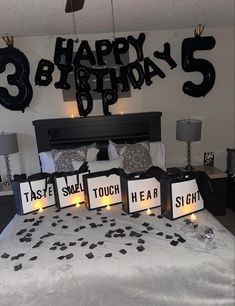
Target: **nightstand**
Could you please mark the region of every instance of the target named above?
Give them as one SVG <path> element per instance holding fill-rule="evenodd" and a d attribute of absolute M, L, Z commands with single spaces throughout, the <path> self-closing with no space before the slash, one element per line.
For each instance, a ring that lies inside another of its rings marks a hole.
<path fill-rule="evenodd" d="M 211 181 L 212 186 L 214 190 L 214 192 L 208 195 L 205 200 L 205 208 L 211 212 L 214 216 L 218 216 L 225 215 L 226 213 L 226 202 L 227 180 L 227 174 L 226 172 L 221 170 L 214 167 L 199 166 L 195 166 L 194 170 L 192 171 L 202 171 L 206 173 L 209 177 Z M 187 171 L 183 168 L 171 168 L 167 169 L 167 171 L 170 175 L 172 174 L 173 175 L 177 173 L 177 171 Z"/>
<path fill-rule="evenodd" d="M 16 212 L 15 204 L 14 201 L 13 192 L 11 188 L 9 187 L 7 187 L 2 184 L 0 184 L 0 234 L 14 216 Z"/>
<path fill-rule="evenodd" d="M 208 195 L 205 200 L 205 206 L 213 215 L 218 216 L 225 215 L 226 213 L 226 202 L 227 180 L 227 174 L 226 172 L 221 170 L 214 167 L 199 166 L 195 166 L 195 171 L 204 171 L 209 177 L 214 190 L 214 193 Z"/>

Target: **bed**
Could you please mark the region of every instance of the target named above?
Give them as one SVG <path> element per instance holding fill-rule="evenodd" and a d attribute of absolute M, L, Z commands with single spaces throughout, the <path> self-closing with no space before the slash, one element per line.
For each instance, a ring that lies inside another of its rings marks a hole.
<path fill-rule="evenodd" d="M 40 305 L 79 305 L 83 306 L 100 305 L 115 306 L 119 305 L 134 306 L 158 305 L 165 306 L 234 305 L 234 238 L 206 209 L 197 213 L 198 228 L 188 227 L 184 217 L 173 221 L 162 217 L 160 208 L 154 209 L 152 214 L 148 215 L 144 212 L 129 215 L 123 212 L 119 203 L 110 210 L 98 209 L 90 211 L 83 205 L 79 208 L 74 206 L 59 210 L 53 206 L 46 209 L 41 213 L 36 212 L 22 216 L 16 215 L 0 236 L 0 296 L 1 306 L 14 304 L 35 306 Z M 161 141 L 161 112 L 146 113 L 70 119 L 55 119 L 39 120 L 34 122 L 39 153 L 54 148 L 64 148 L 96 142 L 101 152 L 98 158 L 106 160 L 108 139 L 118 142 L 136 142 L 144 140 Z M 214 238 L 208 239 L 199 235 L 206 227 L 213 228 Z"/>

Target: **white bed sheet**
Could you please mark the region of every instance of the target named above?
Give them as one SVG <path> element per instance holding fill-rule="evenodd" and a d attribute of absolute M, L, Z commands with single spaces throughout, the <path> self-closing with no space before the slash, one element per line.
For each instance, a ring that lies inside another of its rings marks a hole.
<path fill-rule="evenodd" d="M 149 216 L 144 212 L 136 219 L 128 215 L 124 215 L 120 205 L 116 205 L 108 212 L 105 208 L 100 211 L 88 211 L 83 205 L 79 208 L 70 207 L 57 212 L 55 207 L 46 208 L 43 213 L 35 215 L 31 214 L 24 216 L 16 215 L 0 236 L 0 256 L 5 253 L 11 256 L 7 258 L 0 258 L 0 306 L 7 306 L 11 305 L 46 306 L 100 306 L 145 306 L 149 305 L 164 306 L 214 306 L 219 305 L 234 306 L 234 236 L 229 232 L 206 210 L 197 213 L 199 228 L 205 225 L 212 227 L 214 232 L 216 248 L 207 248 L 206 243 L 195 237 L 195 233 L 185 229 L 184 218 L 173 221 L 163 218 L 158 218 L 161 212 L 159 208 L 153 210 L 154 216 Z M 35 228 L 30 242 L 20 242 L 19 239 L 25 236 L 31 228 Z M 119 229 L 124 230 L 125 237 L 113 237 L 118 231 L 112 232 L 111 237 L 105 237 L 108 231 Z M 177 239 L 175 233 L 179 234 L 187 241 L 179 243 L 173 247 L 170 242 Z M 50 250 L 54 243 L 59 241 L 65 244 L 66 249 L 62 251 L 58 245 L 56 250 Z M 59 256 L 72 254 L 73 258 L 58 260 Z M 142 237 L 130 236 L 131 231 L 141 233 Z M 15 261 L 10 259 L 21 253 L 26 254 Z M 41 216 L 45 216 L 39 225 L 32 226 Z M 22 269 L 18 271 L 13 270 L 15 265 L 22 264 Z M 38 248 L 32 248 L 40 240 L 44 241 Z M 141 245 L 145 248 L 141 253 L 135 248 Z M 85 256 L 91 252 L 95 258 L 89 259 Z M 27 229 L 22 235 L 15 235 L 22 229 Z M 55 235 L 39 239 L 44 235 L 49 233 Z M 29 261 L 32 256 L 37 256 L 37 260 Z M 83 241 L 88 242 L 86 246 L 80 246 Z M 99 226 L 93 228 L 89 224 L 93 223 Z M 126 254 L 119 253 L 123 249 L 127 250 Z M 112 253 L 112 257 L 104 257 L 108 253 Z M 94 249 L 90 249 L 91 244 L 97 245 Z M 25 223 L 25 219 L 35 219 Z M 166 235 L 174 237 L 166 240 Z M 162 237 L 156 234 L 162 232 Z M 75 245 L 69 246 L 72 241 Z"/>

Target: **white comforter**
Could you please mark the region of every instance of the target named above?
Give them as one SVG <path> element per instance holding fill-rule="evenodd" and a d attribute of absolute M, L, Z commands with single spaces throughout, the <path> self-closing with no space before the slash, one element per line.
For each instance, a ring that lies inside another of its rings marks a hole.
<path fill-rule="evenodd" d="M 154 216 L 149 216 L 144 212 L 137 218 L 122 214 L 121 205 L 117 205 L 108 212 L 105 208 L 101 211 L 89 211 L 83 206 L 79 208 L 73 207 L 64 209 L 59 212 L 53 207 L 46 209 L 42 214 L 21 216 L 16 215 L 0 236 L 0 306 L 17 305 L 44 306 L 100 306 L 145 306 L 149 305 L 164 306 L 214 306 L 219 305 L 234 306 L 234 236 L 230 233 L 206 210 L 197 213 L 199 227 L 197 231 L 187 229 L 183 218 L 173 221 L 158 217 L 160 209 L 153 209 Z M 204 233 L 204 226 L 212 227 L 215 237 L 210 245 L 206 239 L 198 239 L 199 233 Z M 187 241 L 182 240 L 178 243 L 179 235 Z M 20 242 L 21 239 L 27 235 L 26 241 Z M 177 246 L 171 245 L 178 242 Z"/>

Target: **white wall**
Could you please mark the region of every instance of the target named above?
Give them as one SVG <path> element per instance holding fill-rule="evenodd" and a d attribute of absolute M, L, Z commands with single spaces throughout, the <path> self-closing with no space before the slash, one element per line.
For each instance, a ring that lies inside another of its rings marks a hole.
<path fill-rule="evenodd" d="M 206 58 L 213 63 L 216 71 L 216 80 L 213 89 L 203 98 L 195 98 L 185 95 L 182 90 L 182 86 L 185 81 L 191 80 L 197 83 L 201 83 L 201 75 L 197 73 L 185 73 L 181 67 L 181 45 L 184 38 L 193 36 L 193 29 L 147 32 L 144 48 L 145 56 L 149 56 L 166 73 L 166 79 L 154 77 L 152 86 L 143 86 L 142 90 L 132 90 L 132 96 L 128 99 L 120 99 L 111 109 L 113 114 L 122 112 L 127 113 L 154 111 L 163 112 L 162 121 L 162 141 L 166 144 L 167 166 L 185 165 L 185 143 L 175 140 L 175 125 L 177 119 L 190 118 L 203 119 L 202 141 L 192 144 L 192 164 L 202 164 L 204 151 L 215 151 L 215 165 L 222 169 L 226 169 L 226 148 L 235 146 L 235 129 L 234 125 L 235 117 L 234 86 L 234 28 L 205 28 L 203 36 L 212 35 L 216 40 L 216 47 L 209 51 L 196 52 L 196 56 Z M 73 114 L 78 115 L 76 102 L 63 102 L 62 91 L 54 88 L 53 84 L 59 77 L 59 73 L 56 67 L 53 77 L 54 82 L 47 87 L 33 86 L 34 93 L 32 102 L 24 113 L 12 111 L 0 106 L 0 131 L 9 132 L 17 132 L 20 152 L 10 156 L 13 173 L 25 172 L 29 175 L 39 171 L 39 166 L 36 143 L 32 121 L 37 119 L 67 117 Z M 20 49 L 27 57 L 30 63 L 31 72 L 30 76 L 31 84 L 34 85 L 34 77 L 38 63 L 41 58 L 53 61 L 54 50 L 56 37 L 29 37 L 25 38 L 15 38 L 15 47 Z M 179 65 L 172 71 L 165 62 L 155 59 L 152 52 L 161 49 L 165 41 L 170 43 L 172 56 Z M 111 34 L 93 35 L 80 36 L 80 39 L 86 39 L 93 47 L 95 40 L 105 38 L 112 38 Z M 101 101 L 95 101 L 92 115 L 102 115 Z M 0 86 L 6 86 L 6 76 L 12 69 L 11 65 L 8 65 L 6 72 L 0 75 Z M 4 166 L 2 157 L 0 157 L 0 174 L 4 174 Z M 133 47 L 130 51 L 130 60 L 136 59 Z M 2 40 L 0 47 L 5 47 Z M 122 32 L 122 37 L 128 34 Z"/>

